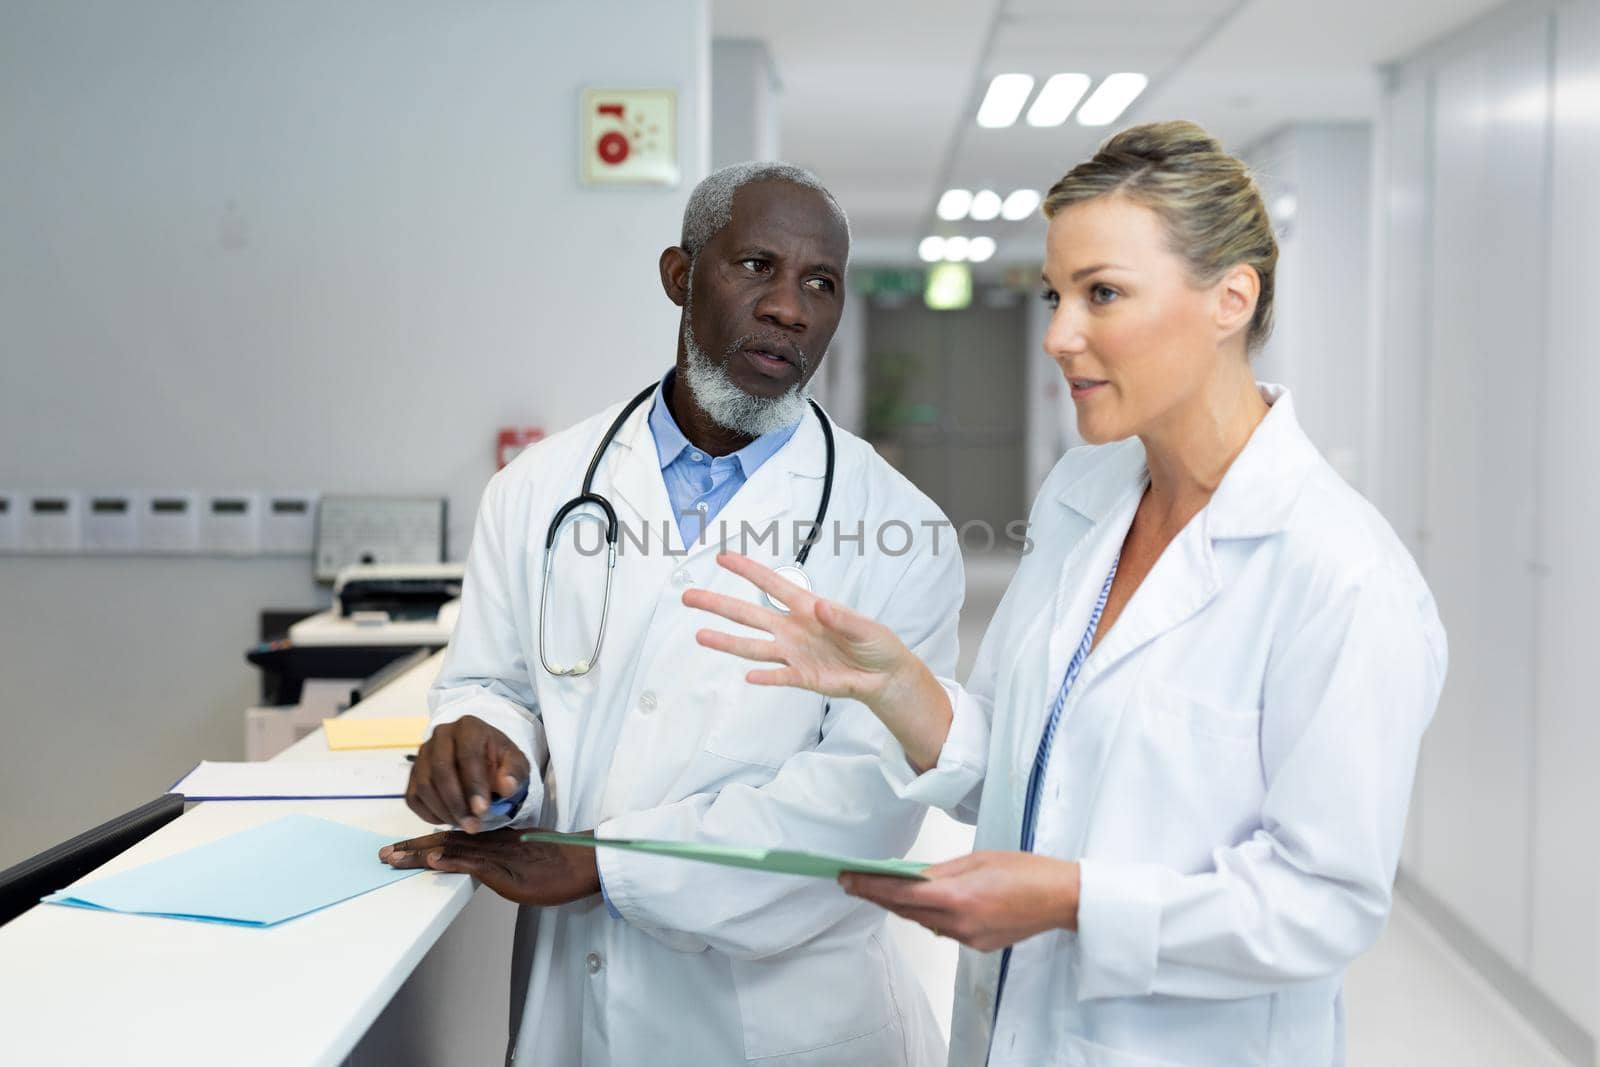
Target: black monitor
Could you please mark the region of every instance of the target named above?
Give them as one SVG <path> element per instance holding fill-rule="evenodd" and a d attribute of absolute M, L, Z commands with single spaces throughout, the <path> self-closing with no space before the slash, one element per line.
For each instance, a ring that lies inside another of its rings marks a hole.
<path fill-rule="evenodd" d="M 177 794 L 167 794 L 36 855 L 0 873 L 0 926 L 38 904 L 41 898 L 65 887 L 131 847 L 182 813 L 186 798 Z"/>

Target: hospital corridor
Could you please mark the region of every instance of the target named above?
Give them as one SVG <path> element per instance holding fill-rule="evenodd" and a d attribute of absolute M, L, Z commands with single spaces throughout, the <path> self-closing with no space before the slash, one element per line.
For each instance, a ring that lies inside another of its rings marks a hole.
<path fill-rule="evenodd" d="M 1600 705 L 1593 686 L 1600 517 L 1600 0 L 371 0 L 0 0 L 0 1064 L 70 1067 L 1600 1067 Z"/>

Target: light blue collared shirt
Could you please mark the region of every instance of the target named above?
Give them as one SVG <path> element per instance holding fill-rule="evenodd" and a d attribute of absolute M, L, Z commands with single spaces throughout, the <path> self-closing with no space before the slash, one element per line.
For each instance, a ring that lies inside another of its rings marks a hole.
<path fill-rule="evenodd" d="M 669 371 L 658 386 L 649 415 L 649 424 L 655 443 L 665 485 L 684 546 L 690 547 L 701 541 L 709 524 L 757 470 L 786 444 L 797 430 L 798 422 L 758 437 L 740 450 L 725 456 L 713 457 L 693 445 L 677 425 L 666 401 L 665 388 L 674 380 L 675 370 Z"/>

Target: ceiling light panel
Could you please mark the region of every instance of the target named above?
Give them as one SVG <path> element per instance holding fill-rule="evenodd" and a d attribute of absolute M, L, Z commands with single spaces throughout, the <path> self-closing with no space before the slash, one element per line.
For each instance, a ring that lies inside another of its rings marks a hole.
<path fill-rule="evenodd" d="M 1015 190 L 1007 196 L 1001 207 L 1001 216 L 1008 221 L 1019 221 L 1027 218 L 1033 214 L 1041 202 L 1040 192 L 1032 189 L 1023 188 Z"/>
<path fill-rule="evenodd" d="M 1034 79 L 1030 74 L 1008 73 L 994 76 L 977 113 L 977 123 L 986 128 L 1006 128 L 1015 123 L 1032 90 Z"/>
<path fill-rule="evenodd" d="M 939 200 L 936 211 L 939 217 L 946 221 L 957 221 L 965 218 L 972 203 L 973 195 L 969 190 L 955 188 L 944 191 Z"/>
<path fill-rule="evenodd" d="M 991 190 L 985 189 L 973 195 L 969 211 L 970 217 L 977 222 L 990 221 L 999 216 L 1002 208 L 1002 201 L 998 194 Z"/>
<path fill-rule="evenodd" d="M 1105 126 L 1114 122 L 1144 89 L 1149 81 L 1144 75 L 1137 73 L 1117 73 L 1109 76 L 1100 84 L 1078 110 L 1077 121 L 1084 126 Z"/>
<path fill-rule="evenodd" d="M 997 245 L 993 238 L 983 235 L 972 238 L 967 247 L 967 259 L 971 262 L 977 263 L 986 262 L 996 253 Z"/>
<path fill-rule="evenodd" d="M 1036 127 L 1052 127 L 1061 125 L 1068 119 L 1090 86 L 1091 80 L 1088 75 L 1080 73 L 1057 73 L 1048 79 L 1029 109 L 1026 118 L 1028 125 Z"/>
<path fill-rule="evenodd" d="M 968 257 L 970 243 L 968 238 L 963 236 L 955 236 L 945 239 L 943 251 L 945 260 L 953 262 L 959 262 L 964 260 Z"/>
<path fill-rule="evenodd" d="M 918 246 L 918 257 L 925 262 L 935 262 L 943 259 L 945 251 L 945 241 L 943 237 L 930 235 L 922 239 Z"/>

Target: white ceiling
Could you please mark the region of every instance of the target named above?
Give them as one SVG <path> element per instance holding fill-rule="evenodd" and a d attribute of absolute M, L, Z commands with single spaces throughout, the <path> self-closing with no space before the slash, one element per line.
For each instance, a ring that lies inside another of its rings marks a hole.
<path fill-rule="evenodd" d="M 781 81 L 780 141 L 783 157 L 815 170 L 843 202 L 856 235 L 854 262 L 913 262 L 916 241 L 926 233 L 990 233 L 1001 243 L 997 261 L 1036 258 L 1042 223 L 941 223 L 932 208 L 947 186 L 1045 189 L 1075 162 L 1087 156 L 1111 130 L 1080 127 L 981 129 L 973 119 L 992 75 L 1012 71 L 1032 74 L 1039 82 L 1055 71 L 1081 71 L 1097 78 L 1124 69 L 1148 74 L 1152 85 L 1111 129 L 1134 122 L 1181 117 L 1200 121 L 1235 152 L 1291 120 L 1365 120 L 1375 115 L 1379 97 L 1378 69 L 1498 5 L 1498 0 L 1127 0 L 1098 4 L 1075 0 L 823 0 L 795 6 L 766 0 L 712 0 L 714 36 L 762 39 L 768 46 Z"/>

